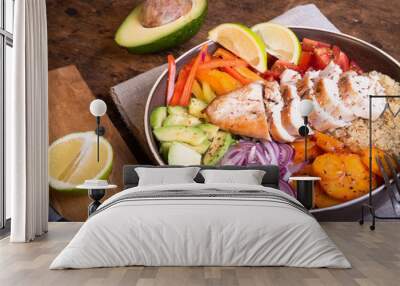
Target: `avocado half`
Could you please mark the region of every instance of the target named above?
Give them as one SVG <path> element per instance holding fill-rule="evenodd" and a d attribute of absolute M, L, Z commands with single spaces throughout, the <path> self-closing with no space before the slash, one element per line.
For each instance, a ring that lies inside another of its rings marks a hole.
<path fill-rule="evenodd" d="M 172 22 L 158 27 L 150 28 L 143 27 L 140 21 L 140 15 L 143 4 L 136 7 L 127 17 L 118 29 L 115 36 L 115 40 L 117 44 L 128 49 L 130 52 L 140 54 L 156 52 L 170 48 L 180 44 L 192 37 L 199 31 L 207 12 L 207 0 L 192 0 L 192 6 L 191 11 Z"/>

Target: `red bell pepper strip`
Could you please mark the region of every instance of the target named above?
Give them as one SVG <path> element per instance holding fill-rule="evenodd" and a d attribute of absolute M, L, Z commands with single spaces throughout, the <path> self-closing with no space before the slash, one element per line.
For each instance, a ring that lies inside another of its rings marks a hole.
<path fill-rule="evenodd" d="M 227 60 L 221 59 L 212 59 L 212 60 L 206 63 L 201 64 L 199 67 L 199 69 L 210 69 L 228 67 L 243 66 L 247 66 L 248 64 L 244 61 L 240 59 Z"/>
<path fill-rule="evenodd" d="M 168 55 L 167 57 L 168 61 L 168 74 L 167 89 L 166 104 L 168 105 L 170 102 L 174 94 L 175 83 L 176 69 L 176 65 L 174 57 L 172 55 Z"/>
<path fill-rule="evenodd" d="M 168 104 L 173 106 L 175 105 L 179 105 L 179 101 L 181 96 L 190 71 L 190 69 L 188 66 L 184 66 L 180 71 L 178 75 L 178 78 L 175 85 L 175 89 L 172 97 Z"/>
<path fill-rule="evenodd" d="M 208 47 L 208 45 L 207 44 L 202 47 L 191 68 L 186 81 L 181 95 L 179 101 L 179 105 L 184 106 L 188 106 L 190 101 L 192 87 L 195 79 L 196 73 L 201 63 L 203 63 L 205 59 Z"/>
<path fill-rule="evenodd" d="M 234 68 L 230 67 L 223 67 L 222 69 L 223 71 L 228 73 L 229 74 L 234 78 L 238 80 L 241 84 L 246 85 L 252 82 L 252 81 L 248 79 L 243 76 L 237 71 Z"/>

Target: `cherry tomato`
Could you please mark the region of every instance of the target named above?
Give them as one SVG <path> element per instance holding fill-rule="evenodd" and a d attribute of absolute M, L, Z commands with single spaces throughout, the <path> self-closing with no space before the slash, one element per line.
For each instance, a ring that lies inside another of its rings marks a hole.
<path fill-rule="evenodd" d="M 323 42 L 314 40 L 307 38 L 303 38 L 302 45 L 302 50 L 304 51 L 313 52 L 315 48 L 325 47 L 326 48 L 330 48 L 331 46 L 330 44 Z"/>
<path fill-rule="evenodd" d="M 332 51 L 333 51 L 334 61 L 336 64 L 340 66 L 343 72 L 345 72 L 349 70 L 350 62 L 348 56 L 337 46 L 333 46 Z"/>
<path fill-rule="evenodd" d="M 319 70 L 323 69 L 329 64 L 333 57 L 332 49 L 325 47 L 314 48 L 313 64 L 314 68 L 318 69 Z"/>

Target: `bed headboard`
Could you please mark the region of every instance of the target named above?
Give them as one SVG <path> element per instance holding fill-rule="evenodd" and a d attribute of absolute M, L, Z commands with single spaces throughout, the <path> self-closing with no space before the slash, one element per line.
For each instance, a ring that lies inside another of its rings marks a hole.
<path fill-rule="evenodd" d="M 203 169 L 211 169 L 234 170 L 247 170 L 249 169 L 264 170 L 266 173 L 263 178 L 262 183 L 263 186 L 279 189 L 279 170 L 278 166 L 272 165 L 268 165 L 264 166 L 249 166 L 245 167 L 237 166 L 220 166 L 216 167 L 208 166 L 197 166 Z M 139 178 L 135 170 L 136 167 L 164 168 L 178 167 L 180 166 L 163 166 L 141 165 L 125 165 L 123 169 L 123 179 L 124 189 L 135 187 L 138 185 Z M 195 181 L 199 183 L 203 183 L 204 179 L 200 173 L 196 176 Z"/>

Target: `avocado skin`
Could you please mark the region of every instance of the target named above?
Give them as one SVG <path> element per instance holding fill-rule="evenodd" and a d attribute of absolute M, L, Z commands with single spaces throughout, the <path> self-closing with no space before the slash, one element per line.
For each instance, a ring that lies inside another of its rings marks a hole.
<path fill-rule="evenodd" d="M 208 4 L 207 4 L 202 14 L 197 18 L 193 20 L 187 24 L 183 27 L 174 32 L 155 41 L 151 43 L 135 47 L 127 48 L 130 53 L 137 54 L 144 54 L 153 53 L 165 50 L 176 46 L 186 41 L 195 35 L 199 31 L 202 24 L 207 14 Z"/>

